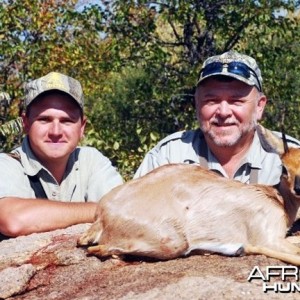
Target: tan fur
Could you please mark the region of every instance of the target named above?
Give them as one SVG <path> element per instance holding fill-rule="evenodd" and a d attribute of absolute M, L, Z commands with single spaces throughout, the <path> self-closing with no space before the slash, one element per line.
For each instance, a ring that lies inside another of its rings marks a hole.
<path fill-rule="evenodd" d="M 195 165 L 177 164 L 166 165 L 156 169 L 143 177 L 130 181 L 114 189 L 100 200 L 96 215 L 96 221 L 91 227 L 78 241 L 79 245 L 96 245 L 88 248 L 88 252 L 101 257 L 126 254 L 150 257 L 158 259 L 170 259 L 186 255 L 195 251 L 206 251 L 222 253 L 226 255 L 253 254 L 264 254 L 300 266 L 300 249 L 286 239 L 286 232 L 295 219 L 300 202 L 300 197 L 294 193 L 293 184 L 296 175 L 300 175 L 300 149 L 293 149 L 281 158 L 288 171 L 288 175 L 282 175 L 279 191 L 272 187 L 261 185 L 248 185 L 221 177 L 212 172 Z"/>

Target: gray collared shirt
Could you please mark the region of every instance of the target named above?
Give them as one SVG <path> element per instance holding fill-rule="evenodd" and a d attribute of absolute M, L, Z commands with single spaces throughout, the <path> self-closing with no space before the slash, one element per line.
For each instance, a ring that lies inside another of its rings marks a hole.
<path fill-rule="evenodd" d="M 201 147 L 207 147 L 202 134 L 201 130 L 191 130 L 189 131 L 185 131 L 177 132 L 168 136 L 162 140 L 152 149 L 147 153 L 145 157 L 134 176 L 136 178 L 144 175 L 154 169 L 165 164 L 176 163 L 184 163 L 201 164 L 199 159 Z M 257 132 L 256 132 L 251 146 L 247 154 L 234 175 L 234 179 L 238 180 L 244 183 L 249 183 L 251 171 L 255 168 L 257 171 L 257 183 L 270 185 L 274 185 L 278 183 L 282 172 L 282 164 L 279 155 L 265 151 L 260 142 Z M 226 173 L 216 158 L 208 148 L 206 154 L 207 165 L 208 169 L 214 170 L 227 177 Z M 293 138 L 294 146 L 300 146 L 300 142 L 299 142 Z"/>
<path fill-rule="evenodd" d="M 101 154 L 97 149 L 90 147 L 77 147 L 70 156 L 65 174 L 60 185 L 52 175 L 37 159 L 31 149 L 28 142 L 27 136 L 23 141 L 21 146 L 14 151 L 20 154 L 21 162 L 3 153 L 0 154 L 0 198 L 7 197 L 35 198 L 35 194 L 29 183 L 28 175 L 32 176 L 37 174 L 46 194 L 48 199 L 61 201 L 80 202 L 98 202 L 101 197 L 115 187 L 123 183 L 122 177 L 112 165 L 109 159 Z"/>

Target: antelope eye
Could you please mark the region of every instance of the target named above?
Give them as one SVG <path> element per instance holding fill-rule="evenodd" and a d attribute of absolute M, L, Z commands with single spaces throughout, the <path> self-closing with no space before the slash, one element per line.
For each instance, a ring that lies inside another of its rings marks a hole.
<path fill-rule="evenodd" d="M 285 166 L 282 166 L 282 175 L 288 175 L 288 171 Z"/>
<path fill-rule="evenodd" d="M 300 176 L 295 176 L 294 189 L 294 190 L 296 194 L 296 195 L 300 195 Z"/>

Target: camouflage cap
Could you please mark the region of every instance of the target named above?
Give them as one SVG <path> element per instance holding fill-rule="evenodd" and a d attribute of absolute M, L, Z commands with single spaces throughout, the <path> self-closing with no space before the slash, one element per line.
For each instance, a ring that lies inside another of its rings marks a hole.
<path fill-rule="evenodd" d="M 251 57 L 231 50 L 220 55 L 213 56 L 208 58 L 204 63 L 202 67 L 197 85 L 205 79 L 212 76 L 222 75 L 234 78 L 247 84 L 251 86 L 256 86 L 260 92 L 262 89 L 262 79 L 261 72 L 255 60 Z"/>
<path fill-rule="evenodd" d="M 25 104 L 26 108 L 36 97 L 47 91 L 54 90 L 58 90 L 64 92 L 72 97 L 79 105 L 83 109 L 84 102 L 83 91 L 81 85 L 79 81 L 73 78 L 57 72 L 50 72 L 50 73 L 42 77 L 25 84 Z"/>

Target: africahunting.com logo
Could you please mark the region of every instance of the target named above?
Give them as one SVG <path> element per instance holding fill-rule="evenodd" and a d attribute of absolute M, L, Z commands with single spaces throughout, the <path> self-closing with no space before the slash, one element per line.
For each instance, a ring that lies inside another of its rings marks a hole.
<path fill-rule="evenodd" d="M 300 293 L 299 270 L 299 268 L 295 266 L 266 266 L 264 270 L 257 266 L 252 269 L 247 279 L 249 283 L 253 281 L 262 283 L 262 289 L 264 293 L 272 292 L 279 293 Z"/>

